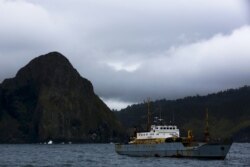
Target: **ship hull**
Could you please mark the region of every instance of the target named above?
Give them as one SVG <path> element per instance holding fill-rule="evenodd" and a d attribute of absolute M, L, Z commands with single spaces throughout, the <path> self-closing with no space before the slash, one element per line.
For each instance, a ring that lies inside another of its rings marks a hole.
<path fill-rule="evenodd" d="M 147 144 L 117 144 L 115 145 L 115 149 L 118 154 L 131 156 L 154 157 L 178 157 L 195 158 L 214 159 L 225 159 L 226 156 L 229 151 L 230 148 L 232 143 L 196 143 L 195 145 L 191 146 L 186 146 L 181 142 L 173 142 L 171 143 Z"/>

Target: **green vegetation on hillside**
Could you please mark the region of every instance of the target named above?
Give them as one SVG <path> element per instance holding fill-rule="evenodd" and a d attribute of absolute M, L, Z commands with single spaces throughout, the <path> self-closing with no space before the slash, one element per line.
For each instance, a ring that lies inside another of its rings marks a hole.
<path fill-rule="evenodd" d="M 191 129 L 197 139 L 202 139 L 204 131 L 205 125 L 205 112 L 208 108 L 209 118 L 209 128 L 211 137 L 218 139 L 219 138 L 226 138 L 231 137 L 238 141 L 250 141 L 250 88 L 249 86 L 245 86 L 238 89 L 231 89 L 212 94 L 205 96 L 201 96 L 187 97 L 182 99 L 174 100 L 160 100 L 150 103 L 150 109 L 152 113 L 152 117 L 160 116 L 160 113 L 167 124 L 172 123 L 176 124 L 180 128 L 182 136 L 186 136 L 187 130 Z M 147 120 L 147 109 L 145 104 L 138 104 L 136 105 L 128 106 L 127 108 L 123 109 L 119 112 L 115 112 L 117 116 L 122 123 L 128 130 L 138 126 L 141 130 L 145 129 Z"/>

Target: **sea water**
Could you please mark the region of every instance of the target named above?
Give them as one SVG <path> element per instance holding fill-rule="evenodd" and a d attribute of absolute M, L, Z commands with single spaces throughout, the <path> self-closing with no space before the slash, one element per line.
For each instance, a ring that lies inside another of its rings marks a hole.
<path fill-rule="evenodd" d="M 29 167 L 35 166 L 48 167 L 72 167 L 78 167 L 82 166 L 91 167 L 159 167 L 183 166 L 188 167 L 212 167 L 217 166 L 221 167 L 228 166 L 236 166 L 234 167 L 243 166 L 250 167 L 250 143 L 234 143 L 231 148 L 225 160 L 201 160 L 197 159 L 177 158 L 162 158 L 152 157 L 148 158 L 144 157 L 131 157 L 119 155 L 115 152 L 114 148 L 114 144 L 54 144 L 50 145 L 38 144 L 11 144 L 13 145 L 4 144 L 0 145 L 0 167 L 14 167 L 18 166 Z"/>

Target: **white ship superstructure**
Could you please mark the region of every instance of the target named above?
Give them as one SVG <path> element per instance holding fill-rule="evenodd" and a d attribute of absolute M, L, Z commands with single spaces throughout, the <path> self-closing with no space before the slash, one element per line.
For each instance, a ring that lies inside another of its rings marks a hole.
<path fill-rule="evenodd" d="M 137 139 L 163 139 L 176 137 L 180 137 L 180 133 L 178 128 L 176 127 L 178 126 L 172 125 L 151 125 L 151 129 L 150 132 L 143 132 L 137 133 L 136 138 Z"/>

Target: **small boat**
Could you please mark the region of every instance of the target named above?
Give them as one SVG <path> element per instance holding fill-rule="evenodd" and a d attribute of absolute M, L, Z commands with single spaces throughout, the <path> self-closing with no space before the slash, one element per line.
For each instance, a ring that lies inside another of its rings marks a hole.
<path fill-rule="evenodd" d="M 53 144 L 53 142 L 54 141 L 50 140 L 48 142 L 49 146 L 51 144 Z"/>
<path fill-rule="evenodd" d="M 134 133 L 137 135 L 128 143 L 121 143 L 115 144 L 115 150 L 118 154 L 131 156 L 154 157 L 179 157 L 193 158 L 216 159 L 225 159 L 227 154 L 229 151 L 233 141 L 212 141 L 209 137 L 208 126 L 208 122 L 205 131 L 205 139 L 201 142 L 197 142 L 193 140 L 192 130 L 191 132 L 189 129 L 187 137 L 180 137 L 180 132 L 176 125 L 151 125 L 149 132 L 144 132 Z M 208 120 L 208 113 L 207 118 Z"/>

